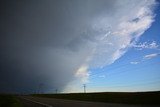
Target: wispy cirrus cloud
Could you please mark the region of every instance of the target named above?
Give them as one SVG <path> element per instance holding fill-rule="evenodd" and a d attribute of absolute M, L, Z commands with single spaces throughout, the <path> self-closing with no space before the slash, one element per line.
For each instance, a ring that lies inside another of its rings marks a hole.
<path fill-rule="evenodd" d="M 156 57 L 160 55 L 160 53 L 152 53 L 154 54 L 149 54 L 144 56 L 143 58 L 146 59 L 151 59 Z"/>
<path fill-rule="evenodd" d="M 130 64 L 134 64 L 135 65 L 141 63 L 137 61 L 133 61 L 131 62 L 130 63 Z"/>
<path fill-rule="evenodd" d="M 93 31 L 97 32 L 96 36 L 95 37 L 97 38 L 93 38 L 91 39 L 95 39 L 94 42 L 96 45 L 93 53 L 90 59 L 91 59 L 89 63 L 90 63 L 90 67 L 102 67 L 108 65 L 112 63 L 121 57 L 127 50 L 132 43 L 134 41 L 142 35 L 151 25 L 151 24 L 154 20 L 154 15 L 152 9 L 149 7 L 153 7 L 151 5 L 155 4 L 155 1 L 150 2 L 144 1 L 137 5 L 137 2 L 132 1 L 136 9 L 130 10 L 127 12 L 128 8 L 131 8 L 126 5 L 125 4 L 128 1 L 124 2 L 124 3 L 124 7 L 117 10 L 118 14 L 116 12 L 115 15 L 110 18 L 110 16 L 104 15 L 101 18 L 100 16 L 94 20 L 94 22 Z M 155 47 L 155 43 L 153 43 L 150 45 L 150 49 L 151 48 Z M 124 15 L 125 12 L 129 13 L 132 13 L 130 14 Z M 119 3 L 118 1 L 116 5 L 119 5 L 120 1 Z M 111 20 L 115 18 L 115 20 L 113 21 Z M 88 33 L 88 35 L 94 35 Z M 106 22 L 107 24 L 107 25 L 105 24 Z M 123 9 L 126 8 L 125 10 Z"/>
<path fill-rule="evenodd" d="M 129 63 L 135 65 L 140 63 L 146 60 L 154 58 L 160 55 L 160 53 L 151 53 L 153 54 L 148 54 L 143 56 L 141 60 L 137 61 L 132 61 Z"/>
<path fill-rule="evenodd" d="M 146 42 L 135 44 L 134 43 L 133 47 L 138 50 L 147 49 L 158 49 L 159 47 L 159 46 L 156 41 L 151 41 L 153 42 Z"/>

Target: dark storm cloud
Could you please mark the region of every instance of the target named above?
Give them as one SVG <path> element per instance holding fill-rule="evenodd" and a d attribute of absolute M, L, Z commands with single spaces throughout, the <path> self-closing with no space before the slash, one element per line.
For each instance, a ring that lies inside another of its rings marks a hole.
<path fill-rule="evenodd" d="M 62 1 L 56 0 L 58 1 L 49 0 L 45 1 L 41 0 L 36 1 L 26 0 L 14 0 L 16 1 L 8 0 L 5 1 L 1 1 L 0 20 L 1 24 L 0 25 L 1 30 L 0 35 L 0 50 L 1 48 L 0 57 L 0 91 L 12 92 L 25 92 L 25 91 L 29 92 L 36 91 L 40 83 L 45 84 L 46 90 L 49 88 L 58 88 L 61 90 L 67 83 L 73 79 L 74 71 L 82 64 L 84 59 L 86 55 L 86 52 L 77 52 L 83 40 L 75 39 L 80 37 L 76 37 L 82 34 L 81 33 L 89 24 L 88 19 L 99 13 L 95 11 L 101 11 L 99 6 L 107 6 L 103 2 L 99 3 L 96 10 L 89 9 L 95 7 L 94 0 L 91 6 L 89 1 L 64 0 Z M 110 3 L 108 1 L 107 5 Z"/>

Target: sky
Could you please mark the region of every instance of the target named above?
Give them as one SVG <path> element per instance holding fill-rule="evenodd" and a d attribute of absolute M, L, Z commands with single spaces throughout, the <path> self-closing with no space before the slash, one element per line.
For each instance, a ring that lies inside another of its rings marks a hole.
<path fill-rule="evenodd" d="M 35 93 L 39 92 L 50 93 L 54 93 L 56 89 L 59 92 L 83 92 L 83 84 L 86 84 L 86 88 L 87 92 L 126 91 L 155 91 L 160 90 L 160 73 L 159 69 L 160 59 L 160 30 L 159 32 L 160 24 L 160 8 L 158 0 L 123 0 L 123 2 L 120 0 L 47 0 L 13 0 L 1 0 L 0 3 L 0 69 L 0 93 Z"/>

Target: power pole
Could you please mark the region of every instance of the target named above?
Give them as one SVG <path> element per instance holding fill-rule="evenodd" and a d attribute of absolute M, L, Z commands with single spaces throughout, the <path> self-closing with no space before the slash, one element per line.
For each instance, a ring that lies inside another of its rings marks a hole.
<path fill-rule="evenodd" d="M 84 93 L 86 93 L 86 84 L 83 84 L 84 89 Z"/>
<path fill-rule="evenodd" d="M 43 92 L 43 83 L 40 83 L 38 89 L 38 94 L 44 93 Z"/>
<path fill-rule="evenodd" d="M 55 91 L 57 95 L 58 90 L 56 89 Z"/>

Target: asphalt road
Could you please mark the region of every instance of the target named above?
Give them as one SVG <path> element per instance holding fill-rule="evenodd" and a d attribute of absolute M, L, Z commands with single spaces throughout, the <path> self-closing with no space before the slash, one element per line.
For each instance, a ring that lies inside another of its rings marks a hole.
<path fill-rule="evenodd" d="M 27 99 L 24 97 L 19 97 L 19 99 L 23 105 L 23 107 L 48 107 L 46 106 L 45 106 L 42 104 L 38 102 L 30 100 L 28 97 Z"/>
<path fill-rule="evenodd" d="M 21 102 L 23 103 L 24 107 L 159 107 L 158 105 L 156 106 L 139 105 L 135 105 L 119 104 L 107 103 L 91 102 L 83 101 L 67 100 L 62 99 L 46 98 L 35 97 L 27 96 L 21 96 L 19 97 Z"/>

